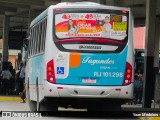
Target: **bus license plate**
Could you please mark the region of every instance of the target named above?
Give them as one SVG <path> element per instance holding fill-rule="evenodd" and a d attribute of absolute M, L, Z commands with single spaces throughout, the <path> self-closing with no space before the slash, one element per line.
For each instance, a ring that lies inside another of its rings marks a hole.
<path fill-rule="evenodd" d="M 95 84 L 96 83 L 96 79 L 92 79 L 88 78 L 87 80 L 87 78 L 83 78 L 82 81 L 82 83 L 90 83 Z"/>

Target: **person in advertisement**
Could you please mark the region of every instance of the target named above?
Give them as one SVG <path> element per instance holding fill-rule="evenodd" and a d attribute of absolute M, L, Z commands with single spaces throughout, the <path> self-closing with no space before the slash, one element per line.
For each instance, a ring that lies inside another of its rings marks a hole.
<path fill-rule="evenodd" d="M 110 32 L 111 28 L 110 19 L 107 15 L 104 20 L 104 23 L 102 24 L 100 24 L 102 31 L 102 32 L 101 36 L 106 38 L 110 38 Z"/>
<path fill-rule="evenodd" d="M 75 26 L 72 19 L 69 19 L 68 22 L 68 33 L 70 34 L 74 34 L 78 33 L 78 29 L 76 25 Z"/>

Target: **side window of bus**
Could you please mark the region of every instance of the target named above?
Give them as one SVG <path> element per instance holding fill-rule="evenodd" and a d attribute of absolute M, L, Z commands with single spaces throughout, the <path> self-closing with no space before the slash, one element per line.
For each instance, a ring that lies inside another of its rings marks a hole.
<path fill-rule="evenodd" d="M 38 45 L 37 44 L 38 42 L 38 38 L 39 34 L 38 36 L 39 28 L 38 30 L 39 26 L 38 28 L 39 25 L 36 25 L 36 36 L 34 42 L 34 55 L 38 54 L 37 53 L 37 49 Z"/>
<path fill-rule="evenodd" d="M 45 47 L 46 31 L 47 23 L 47 19 L 44 20 L 31 28 L 30 31 L 30 36 L 28 53 L 29 57 L 36 55 L 40 53 L 44 52 Z"/>
<path fill-rule="evenodd" d="M 32 30 L 33 33 L 31 41 L 31 57 L 33 54 L 33 44 L 35 33 L 35 29 L 33 28 L 32 27 L 33 31 Z"/>
<path fill-rule="evenodd" d="M 33 42 L 33 57 L 36 53 L 35 49 L 36 51 L 36 46 L 37 34 L 37 24 L 34 28 L 35 32 L 35 34 Z"/>
<path fill-rule="evenodd" d="M 35 54 L 36 54 L 40 53 L 38 52 L 39 40 L 40 33 L 39 30 L 39 23 L 37 26 L 37 32 L 36 30 L 37 36 L 37 38 L 35 42 Z"/>
<path fill-rule="evenodd" d="M 34 53 L 34 44 L 36 36 L 36 31 L 34 26 L 33 29 L 33 36 L 31 48 L 32 53 L 31 54 L 33 57 Z"/>
<path fill-rule="evenodd" d="M 33 52 L 33 43 L 35 32 L 34 33 L 34 28 L 32 28 L 32 36 L 30 42 L 30 56 L 32 56 Z"/>
<path fill-rule="evenodd" d="M 42 38 L 41 40 L 42 36 L 41 33 L 42 35 L 42 21 L 39 25 L 39 33 L 38 44 L 38 48 L 37 49 L 38 53 L 41 53 L 40 47 L 41 49 L 41 44 Z"/>
<path fill-rule="evenodd" d="M 41 51 L 44 52 L 43 47 L 44 41 L 45 41 L 44 37 L 45 27 L 45 21 L 43 21 L 42 28 L 43 29 L 42 34 L 42 42 L 41 47 Z"/>
<path fill-rule="evenodd" d="M 45 46 L 46 33 L 47 21 L 48 20 L 45 20 L 43 24 L 43 28 L 42 39 L 42 48 L 41 46 L 42 50 L 43 52 L 45 48 Z"/>
<path fill-rule="evenodd" d="M 40 41 L 39 50 L 41 54 L 43 52 L 42 49 L 43 36 L 43 22 L 41 22 L 40 27 L 41 34 L 40 35 L 40 39 L 39 43 Z"/>
<path fill-rule="evenodd" d="M 30 36 L 28 48 L 28 57 L 30 57 L 30 49 L 31 43 L 32 33 L 32 29 L 30 29 Z"/>
<path fill-rule="evenodd" d="M 37 34 L 36 25 L 34 28 L 34 38 L 32 44 L 33 45 L 32 48 L 32 54 L 34 57 L 35 53 L 35 45 Z"/>

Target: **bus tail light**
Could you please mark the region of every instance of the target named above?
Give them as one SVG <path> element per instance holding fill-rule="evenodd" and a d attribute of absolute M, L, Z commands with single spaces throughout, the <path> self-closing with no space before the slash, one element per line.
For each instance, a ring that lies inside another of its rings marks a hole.
<path fill-rule="evenodd" d="M 54 61 L 52 60 L 48 62 L 47 65 L 47 71 L 46 69 L 47 73 L 46 74 L 47 78 L 46 78 L 48 82 L 54 83 L 55 85 L 56 82 L 54 68 Z"/>
<path fill-rule="evenodd" d="M 60 8 L 56 8 L 55 11 L 57 13 L 61 12 L 61 9 Z"/>
<path fill-rule="evenodd" d="M 125 10 L 120 11 L 123 13 L 121 14 L 127 14 L 129 12 Z"/>
<path fill-rule="evenodd" d="M 126 62 L 126 66 L 124 75 L 123 86 L 131 84 L 132 80 L 132 67 L 130 63 Z"/>

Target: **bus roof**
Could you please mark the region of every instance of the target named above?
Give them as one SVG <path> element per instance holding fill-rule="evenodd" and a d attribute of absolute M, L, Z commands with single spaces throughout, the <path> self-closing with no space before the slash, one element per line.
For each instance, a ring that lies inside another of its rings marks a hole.
<path fill-rule="evenodd" d="M 103 8 L 101 9 L 105 8 L 110 9 L 125 10 L 130 10 L 130 8 L 126 7 L 121 7 L 113 6 L 109 6 L 97 3 L 91 2 L 61 2 L 63 3 L 59 3 L 53 6 L 56 7 L 63 8 L 67 8 L 74 7 L 72 8 L 76 7 L 74 8 L 80 7 L 81 8 L 82 7 L 83 8 L 87 6 L 90 8 L 94 8 L 92 7 L 99 8 Z"/>
<path fill-rule="evenodd" d="M 100 4 L 92 2 L 61 2 L 63 3 L 59 3 L 55 6 L 95 6 L 100 5 Z"/>
<path fill-rule="evenodd" d="M 123 7 L 109 6 L 96 3 L 92 2 L 61 2 L 63 3 L 59 3 L 55 5 L 52 5 L 44 11 L 31 22 L 30 27 L 34 26 L 34 25 L 40 21 L 45 17 L 47 16 L 49 8 L 51 7 L 54 8 L 69 8 L 71 7 L 76 8 L 78 7 L 83 8 L 87 6 L 89 8 L 93 8 L 93 6 L 96 8 L 103 9 L 107 9 L 105 8 L 110 9 L 125 10 L 131 11 L 130 10 L 130 8 Z"/>
<path fill-rule="evenodd" d="M 40 21 L 47 16 L 47 13 L 48 9 L 47 9 L 44 11 L 39 15 L 31 22 L 30 27 L 34 26 L 34 25 Z"/>

